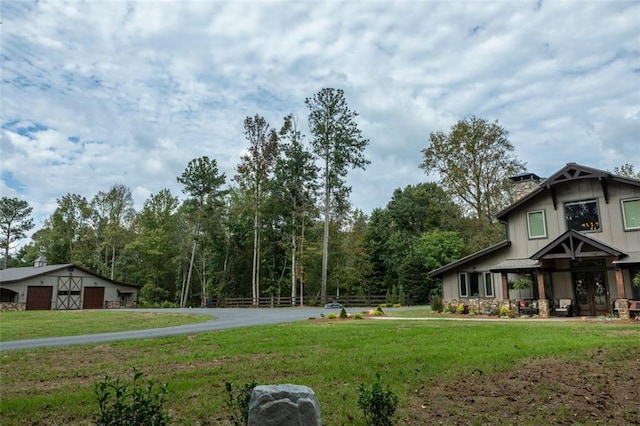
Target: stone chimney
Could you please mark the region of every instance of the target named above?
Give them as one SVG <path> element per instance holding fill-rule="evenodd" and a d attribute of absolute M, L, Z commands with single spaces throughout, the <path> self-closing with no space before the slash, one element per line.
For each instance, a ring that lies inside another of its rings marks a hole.
<path fill-rule="evenodd" d="M 41 255 L 36 259 L 34 263 L 34 267 L 39 268 L 37 267 L 42 267 L 47 265 L 47 262 L 45 257 Z"/>
<path fill-rule="evenodd" d="M 512 201 L 516 202 L 537 188 L 541 179 L 540 177 L 533 173 L 525 172 L 518 175 L 509 178 L 513 183 Z"/>

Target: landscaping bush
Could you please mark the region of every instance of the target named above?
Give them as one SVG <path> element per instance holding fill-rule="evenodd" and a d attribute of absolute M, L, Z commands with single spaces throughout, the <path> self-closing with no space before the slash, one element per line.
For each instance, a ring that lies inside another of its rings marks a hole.
<path fill-rule="evenodd" d="M 442 297 L 438 296 L 433 296 L 431 300 L 431 307 L 432 311 L 440 313 L 441 312 L 443 312 L 444 308 Z"/>
<path fill-rule="evenodd" d="M 456 309 L 456 313 L 459 314 L 464 314 L 466 310 L 464 304 L 461 303 L 457 305 Z"/>
<path fill-rule="evenodd" d="M 363 319 L 363 314 L 361 313 L 357 313 L 353 315 L 353 318 L 356 319 Z"/>
<path fill-rule="evenodd" d="M 334 319 L 338 318 L 338 315 L 334 313 L 332 313 L 327 315 L 327 319 Z"/>
<path fill-rule="evenodd" d="M 499 310 L 499 316 L 503 317 L 507 317 L 511 316 L 511 311 L 508 307 L 504 306 L 501 306 Z"/>
<path fill-rule="evenodd" d="M 393 425 L 393 418 L 399 399 L 388 387 L 383 388 L 380 374 L 376 373 L 377 380 L 369 389 L 363 382 L 359 387 L 359 398 L 357 402 L 358 407 L 363 410 L 365 419 L 367 425 L 376 426 L 388 426 Z"/>
<path fill-rule="evenodd" d="M 341 319 L 346 319 L 348 316 L 346 311 L 344 307 L 342 307 L 340 313 L 340 315 L 339 315 Z"/>
<path fill-rule="evenodd" d="M 238 388 L 234 393 L 233 382 L 225 382 L 225 388 L 227 395 L 226 406 L 230 413 L 229 418 L 233 425 L 238 426 L 243 426 L 248 424 L 249 406 L 253 389 L 257 386 L 257 382 L 246 383 L 242 388 Z"/>
<path fill-rule="evenodd" d="M 94 424 L 100 426 L 129 425 L 152 426 L 160 426 L 169 425 L 170 417 L 163 409 L 167 388 L 167 383 L 156 387 L 155 382 L 149 380 L 145 386 L 140 385 L 143 374 L 134 368 L 132 388 L 127 384 L 122 382 L 117 378 L 113 379 L 108 376 L 94 385 L 94 391 L 99 407 L 99 413 L 94 418 Z"/>

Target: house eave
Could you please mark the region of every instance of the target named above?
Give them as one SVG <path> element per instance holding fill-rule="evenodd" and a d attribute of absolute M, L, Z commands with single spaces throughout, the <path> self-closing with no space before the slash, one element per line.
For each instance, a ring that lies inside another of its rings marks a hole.
<path fill-rule="evenodd" d="M 511 241 L 506 240 L 499 243 L 474 253 L 464 257 L 456 261 L 452 262 L 437 269 L 433 270 L 428 273 L 431 278 L 435 278 L 439 277 L 446 272 L 461 266 L 465 264 L 487 255 L 495 252 L 511 245 Z"/>

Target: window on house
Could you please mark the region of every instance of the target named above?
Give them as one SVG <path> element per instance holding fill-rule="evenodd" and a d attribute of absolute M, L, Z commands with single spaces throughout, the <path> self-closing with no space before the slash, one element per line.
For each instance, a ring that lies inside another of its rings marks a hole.
<path fill-rule="evenodd" d="M 467 274 L 465 273 L 461 273 L 458 275 L 459 281 L 459 293 L 460 297 L 467 297 L 469 296 L 468 289 L 467 278 Z"/>
<path fill-rule="evenodd" d="M 472 274 L 468 274 L 469 279 L 469 283 L 470 295 L 473 297 L 479 297 L 480 295 L 480 289 L 479 274 L 477 273 L 470 273 Z"/>
<path fill-rule="evenodd" d="M 634 199 L 630 200 L 623 200 L 622 203 L 623 218 L 625 230 L 631 230 L 640 229 L 640 199 Z"/>
<path fill-rule="evenodd" d="M 543 209 L 538 211 L 527 212 L 528 232 L 530 238 L 547 238 L 545 218 Z"/>
<path fill-rule="evenodd" d="M 579 231 L 596 231 L 600 230 L 600 226 L 597 202 L 594 198 L 591 200 L 587 200 L 565 203 L 565 215 L 568 229 Z"/>
<path fill-rule="evenodd" d="M 492 275 L 489 271 L 484 274 L 485 295 L 487 297 L 495 297 L 494 294 L 494 289 L 493 284 Z"/>

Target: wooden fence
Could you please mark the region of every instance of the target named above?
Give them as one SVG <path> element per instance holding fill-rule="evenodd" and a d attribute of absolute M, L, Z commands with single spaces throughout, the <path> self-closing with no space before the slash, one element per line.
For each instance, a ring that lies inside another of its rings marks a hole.
<path fill-rule="evenodd" d="M 300 302 L 299 298 L 296 299 L 294 304 L 291 297 L 280 297 L 275 296 L 271 297 L 260 297 L 257 304 L 250 298 L 228 298 L 212 299 L 208 301 L 207 307 L 216 308 L 250 308 L 254 307 L 267 308 L 273 308 L 299 306 Z M 370 307 L 377 306 L 386 302 L 386 295 L 372 295 L 370 296 L 348 296 L 337 298 L 330 298 L 328 302 L 337 302 L 346 307 Z M 322 306 L 320 298 L 310 298 L 303 301 L 305 306 Z"/>

